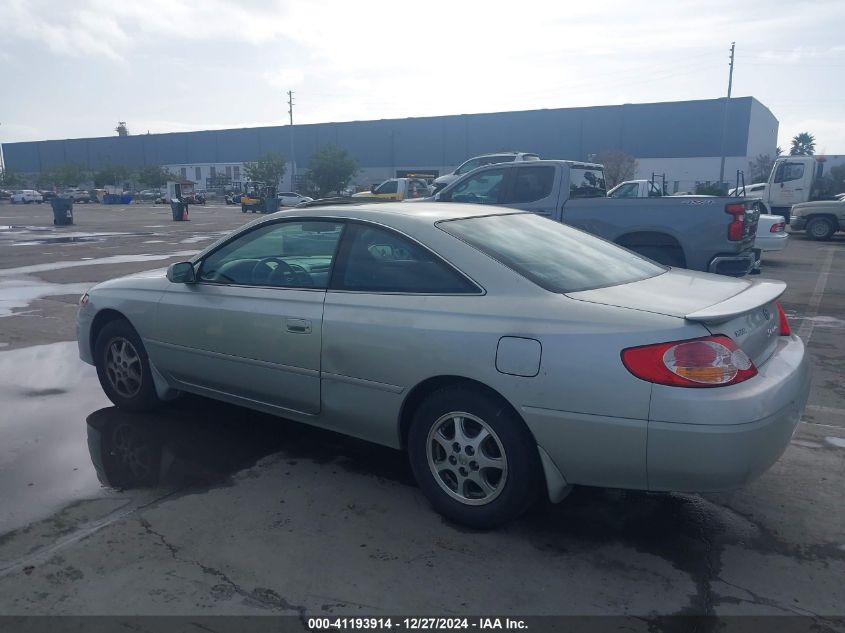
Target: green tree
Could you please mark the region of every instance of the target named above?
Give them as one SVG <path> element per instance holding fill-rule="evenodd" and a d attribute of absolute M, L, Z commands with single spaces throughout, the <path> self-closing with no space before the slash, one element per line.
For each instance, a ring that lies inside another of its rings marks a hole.
<path fill-rule="evenodd" d="M 815 137 L 811 134 L 807 132 L 802 132 L 793 137 L 791 142 L 790 155 L 802 155 L 810 156 L 814 154 L 815 150 Z"/>
<path fill-rule="evenodd" d="M 287 160 L 283 155 L 273 152 L 268 152 L 255 161 L 244 163 L 244 173 L 249 181 L 258 182 L 277 186 L 286 172 L 286 166 Z"/>
<path fill-rule="evenodd" d="M 15 171 L 7 169 L 0 170 L 0 187 L 7 189 L 15 189 L 25 186 L 25 179 Z"/>
<path fill-rule="evenodd" d="M 332 192 L 339 194 L 348 184 L 350 180 L 358 171 L 358 162 L 350 156 L 346 150 L 334 145 L 327 145 L 313 154 L 310 160 L 306 178 L 316 185 L 320 195 L 326 195 Z"/>
<path fill-rule="evenodd" d="M 115 185 L 120 186 L 132 177 L 132 170 L 126 166 L 118 165 L 116 166 L 109 166 L 101 169 L 95 173 L 93 178 L 96 187 L 102 187 L 108 185 Z"/>
<path fill-rule="evenodd" d="M 166 168 L 162 166 L 151 166 L 143 168 L 138 172 L 137 177 L 138 182 L 147 187 L 157 189 L 166 185 L 168 180 L 179 180 L 181 179 Z"/>
<path fill-rule="evenodd" d="M 775 160 L 768 154 L 761 154 L 749 163 L 749 180 L 750 184 L 767 182 Z"/>
<path fill-rule="evenodd" d="M 90 178 L 90 172 L 84 167 L 76 163 L 67 163 L 53 167 L 40 174 L 38 180 L 41 185 L 64 187 L 77 186 Z"/>

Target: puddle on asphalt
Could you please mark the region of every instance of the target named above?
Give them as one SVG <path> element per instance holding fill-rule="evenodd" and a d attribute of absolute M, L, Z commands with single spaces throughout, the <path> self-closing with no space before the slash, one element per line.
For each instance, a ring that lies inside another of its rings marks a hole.
<path fill-rule="evenodd" d="M 18 241 L 12 242 L 12 246 L 29 246 L 49 244 L 79 243 L 100 242 L 105 241 L 105 238 L 99 237 L 83 237 L 64 236 L 60 237 L 57 237 L 26 241 Z"/>
<path fill-rule="evenodd" d="M 62 284 L 46 282 L 35 278 L 24 277 L 13 279 L 0 279 L 0 318 L 15 315 L 14 310 L 28 307 L 35 300 L 49 296 L 70 295 L 80 295 L 93 285 L 89 282 Z"/>
<path fill-rule="evenodd" d="M 827 436 L 823 439 L 829 444 L 839 448 L 845 448 L 845 438 L 836 437 L 832 436 Z"/>
<path fill-rule="evenodd" d="M 108 404 L 97 382 L 94 368 L 80 362 L 76 342 L 59 343 L 0 352 L 0 399 L 3 403 L 3 412 L 0 416 L 0 511 L 0 534 L 51 514 L 72 501 L 100 496 L 101 487 L 91 466 L 85 435 L 84 419 L 87 414 Z M 52 395 L 32 395 L 35 391 Z"/>
<path fill-rule="evenodd" d="M 85 266 L 138 262 L 157 261 L 177 257 L 190 257 L 201 251 L 195 250 L 186 250 L 163 254 L 118 255 L 99 258 L 81 260 L 62 261 L 26 266 L 15 268 L 0 269 L 0 276 L 12 276 Z"/>

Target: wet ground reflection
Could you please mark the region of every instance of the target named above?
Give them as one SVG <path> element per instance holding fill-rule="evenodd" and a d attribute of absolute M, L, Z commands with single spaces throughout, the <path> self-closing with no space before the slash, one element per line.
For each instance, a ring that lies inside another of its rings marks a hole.
<path fill-rule="evenodd" d="M 307 459 L 320 463 L 332 462 L 344 469 L 411 483 L 412 477 L 403 454 L 393 450 L 242 408 L 193 396 L 184 395 L 164 409 L 153 413 L 135 413 L 108 406 L 87 416 L 87 439 L 92 462 L 102 485 L 114 488 L 204 486 L 222 482 L 230 475 L 254 464 L 264 456 L 279 452 L 293 459 Z"/>

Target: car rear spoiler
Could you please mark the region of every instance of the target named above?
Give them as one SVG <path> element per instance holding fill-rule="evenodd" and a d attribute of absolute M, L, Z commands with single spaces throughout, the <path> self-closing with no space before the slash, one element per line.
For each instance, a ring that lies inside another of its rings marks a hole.
<path fill-rule="evenodd" d="M 722 322 L 753 310 L 777 299 L 783 294 L 787 287 L 785 282 L 774 280 L 755 280 L 747 289 L 721 302 L 686 315 L 685 320 L 700 322 Z"/>

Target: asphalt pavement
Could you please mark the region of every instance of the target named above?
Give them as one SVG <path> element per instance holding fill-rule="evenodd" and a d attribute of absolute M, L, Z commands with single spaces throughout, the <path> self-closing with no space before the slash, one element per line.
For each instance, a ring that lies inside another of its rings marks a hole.
<path fill-rule="evenodd" d="M 527 516 L 497 531 L 477 532 L 447 522 L 433 512 L 414 483 L 404 454 L 239 408 L 187 396 L 157 415 L 128 414 L 109 406 L 92 368 L 78 361 L 73 320 L 79 294 L 98 281 L 183 260 L 254 216 L 223 205 L 190 208 L 190 222 L 172 222 L 169 207 L 76 205 L 74 226 L 54 227 L 49 205 L 7 205 L 0 204 L 0 603 L 0 615 L 193 615 L 286 614 L 295 616 L 428 614 L 571 615 L 799 615 L 826 630 L 845 630 L 845 235 L 821 244 L 793 234 L 786 252 L 765 257 L 762 276 L 785 280 L 790 285 L 782 301 L 792 324 L 808 345 L 814 363 L 814 382 L 806 414 L 785 454 L 771 470 L 744 489 L 720 495 L 658 494 L 577 488 L 561 505 L 541 505 Z"/>

